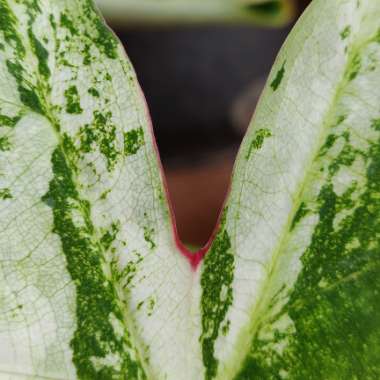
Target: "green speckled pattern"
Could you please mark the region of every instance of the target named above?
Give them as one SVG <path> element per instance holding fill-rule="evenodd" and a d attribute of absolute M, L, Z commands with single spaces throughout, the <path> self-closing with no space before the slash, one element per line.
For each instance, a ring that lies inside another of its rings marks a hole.
<path fill-rule="evenodd" d="M 90 0 L 0 0 L 0 380 L 125 380 L 229 380 L 314 380 L 380 379 L 380 363 L 380 215 L 380 3 L 372 0 L 314 0 L 289 37 L 275 64 L 236 161 L 231 188 L 216 235 L 203 261 L 195 270 L 177 248 L 146 107 L 134 73 L 116 37 L 108 30 Z"/>

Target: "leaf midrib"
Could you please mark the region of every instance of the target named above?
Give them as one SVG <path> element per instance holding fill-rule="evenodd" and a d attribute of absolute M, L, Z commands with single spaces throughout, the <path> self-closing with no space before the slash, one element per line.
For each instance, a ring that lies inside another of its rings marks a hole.
<path fill-rule="evenodd" d="M 142 367 L 145 375 L 151 372 L 144 358 L 142 345 L 139 337 L 136 331 L 134 321 L 128 309 L 125 305 L 127 299 L 120 297 L 123 292 L 123 288 L 112 276 L 112 269 L 109 263 L 105 258 L 107 257 L 107 251 L 99 243 L 101 239 L 101 234 L 92 222 L 93 227 L 92 240 L 100 249 L 102 256 L 102 270 L 105 277 L 115 287 L 115 298 L 118 305 L 123 314 L 123 319 L 124 327 L 131 337 L 132 346 L 131 348 L 135 350 L 138 360 Z M 50 85 L 46 88 L 40 86 L 41 77 L 38 71 L 33 67 L 33 74 L 37 79 L 37 93 L 40 100 L 45 106 L 45 114 L 41 115 L 48 121 L 58 141 L 56 148 L 59 148 L 71 173 L 76 190 L 80 196 L 80 200 L 85 200 L 78 188 L 78 177 L 65 151 L 63 143 L 63 137 L 60 131 L 60 123 L 59 118 L 56 113 L 56 107 L 52 104 L 51 97 L 52 85 L 54 81 L 53 79 L 56 73 L 56 58 L 54 54 L 53 65 L 51 72 Z M 57 380 L 67 380 L 64 378 L 59 378 L 45 377 L 38 375 L 42 378 Z M 81 204 L 80 207 L 80 212 L 83 217 L 87 214 Z M 57 48 L 57 42 L 54 38 L 54 52 Z M 90 220 L 93 220 L 91 213 Z M 58 234 L 60 241 L 62 239 Z"/>

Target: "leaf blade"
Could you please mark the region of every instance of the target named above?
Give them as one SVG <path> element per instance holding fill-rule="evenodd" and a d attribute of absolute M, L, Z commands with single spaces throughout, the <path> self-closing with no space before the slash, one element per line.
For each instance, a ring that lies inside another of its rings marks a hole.
<path fill-rule="evenodd" d="M 3 28 L 4 47 L 0 52 L 1 73 L 1 131 L 9 139 L 11 146 L 1 153 L 1 169 L 4 173 L 3 210 L 9 210 L 9 222 L 3 214 L 4 229 L 1 236 L 1 281 L 3 290 L 1 310 L 5 312 L 0 329 L 1 346 L 4 351 L 0 357 L 2 370 L 33 374 L 38 377 L 91 378 L 125 376 L 141 379 L 151 376 L 164 376 L 179 364 L 168 360 L 174 351 L 157 349 L 168 336 L 187 341 L 186 326 L 178 326 L 181 314 L 187 311 L 187 305 L 178 307 L 179 302 L 188 290 L 191 270 L 182 256 L 174 255 L 176 247 L 171 231 L 171 222 L 146 109 L 133 71 L 119 42 L 101 20 L 91 1 L 51 1 L 17 2 L 2 0 L 1 4 L 7 11 L 6 25 L 14 25 L 12 38 L 6 38 Z M 28 185 L 22 182 L 24 190 L 17 192 L 19 171 L 27 180 L 26 172 L 32 179 Z M 30 122 L 32 126 L 28 133 L 36 132 L 40 139 L 29 139 L 25 130 Z M 48 340 L 41 325 L 46 313 L 46 329 L 53 330 Z M 41 314 L 31 312 L 37 299 L 41 302 Z M 37 158 L 42 157 L 35 169 L 32 152 L 35 145 Z M 9 292 L 6 283 L 12 274 L 14 290 Z M 38 245 L 41 234 L 49 242 L 48 247 Z M 28 285 L 24 295 L 18 297 L 18 290 Z M 22 321 L 13 328 L 14 319 Z M 181 285 L 172 287 L 181 278 Z M 172 317 L 173 323 L 164 322 Z"/>
<path fill-rule="evenodd" d="M 380 111 L 376 108 L 379 98 L 373 94 L 379 80 L 378 63 L 379 46 L 377 41 L 379 6 L 366 1 L 357 8 L 356 2 L 334 2 L 314 1 L 289 38 L 278 58 L 236 163 L 231 193 L 227 205 L 226 228 L 230 235 L 235 259 L 234 279 L 231 287 L 233 300 L 224 320 L 232 331 L 224 337 L 220 329 L 213 345 L 213 357 L 219 364 L 218 374 L 209 378 L 228 376 L 244 379 L 256 376 L 264 378 L 341 378 L 365 375 L 376 377 L 377 346 L 371 345 L 371 355 L 357 349 L 363 344 L 377 340 L 379 319 L 376 309 L 378 297 L 374 278 L 378 270 L 379 253 L 375 246 L 369 249 L 362 240 L 357 248 L 336 244 L 346 240 L 347 231 L 363 237 L 362 228 L 377 236 L 378 204 L 372 199 L 372 217 L 364 218 L 363 204 L 368 188 L 376 195 L 375 179 L 365 178 L 376 169 L 378 141 L 371 124 Z M 322 286 L 329 288 L 341 276 L 357 280 L 356 288 L 339 287 L 341 299 L 331 297 L 328 304 Z M 354 288 L 357 296 L 373 313 L 366 319 L 351 294 Z M 312 289 L 309 283 L 313 277 L 319 278 L 321 288 Z M 355 265 L 366 273 L 366 280 L 357 279 Z M 348 40 L 341 33 L 348 24 L 352 31 Z M 334 321 L 334 307 L 346 324 Z M 346 335 L 352 336 L 351 347 L 344 346 Z M 361 228 L 358 216 L 361 212 L 365 226 Z M 298 299 L 306 303 L 302 315 Z M 362 66 L 356 62 L 359 49 Z M 325 229 L 332 222 L 330 234 Z M 265 139 L 261 138 L 263 130 L 267 131 Z M 349 326 L 357 329 L 349 333 Z"/>
<path fill-rule="evenodd" d="M 122 23 L 126 21 L 135 24 L 145 24 L 149 23 L 156 24 L 186 24 L 211 23 L 242 23 L 273 26 L 280 26 L 289 22 L 294 15 L 295 11 L 295 6 L 293 1 L 279 0 L 223 1 L 218 0 L 198 1 L 175 1 L 169 0 L 158 3 L 154 1 L 116 0 L 109 1 L 99 0 L 97 2 L 105 17 L 115 23 Z"/>

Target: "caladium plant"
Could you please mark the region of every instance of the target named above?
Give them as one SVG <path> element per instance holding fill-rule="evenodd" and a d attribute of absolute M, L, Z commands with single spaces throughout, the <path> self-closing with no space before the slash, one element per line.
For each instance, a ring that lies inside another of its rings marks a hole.
<path fill-rule="evenodd" d="M 124 22 L 127 20 L 129 24 L 133 22 L 138 23 L 189 23 L 212 22 L 229 22 L 256 23 L 268 25 L 280 25 L 287 21 L 292 14 L 294 9 L 294 0 L 194 0 L 190 1 L 184 0 L 97 0 L 103 14 L 115 22 Z"/>
<path fill-rule="evenodd" d="M 278 57 L 236 162 L 230 192 L 212 242 L 196 254 L 189 253 L 177 239 L 146 107 L 134 72 L 120 44 L 102 21 L 90 0 L 0 0 L 0 379 L 380 379 L 380 56 L 380 2 L 373 0 L 314 0 L 291 34 Z"/>

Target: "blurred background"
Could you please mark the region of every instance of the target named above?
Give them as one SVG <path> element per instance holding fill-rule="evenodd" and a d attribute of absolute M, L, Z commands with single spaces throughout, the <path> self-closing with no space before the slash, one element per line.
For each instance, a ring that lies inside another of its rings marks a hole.
<path fill-rule="evenodd" d="M 233 165 L 239 146 L 271 67 L 278 52 L 293 24 L 277 29 L 250 26 L 226 25 L 151 26 L 137 25 L 131 26 L 126 22 L 114 22 L 111 17 L 107 21 L 122 41 L 133 64 L 148 104 L 173 206 L 181 241 L 194 249 L 204 245 L 211 236 L 228 189 Z M 310 1 L 300 0 L 297 4 L 296 20 Z"/>

